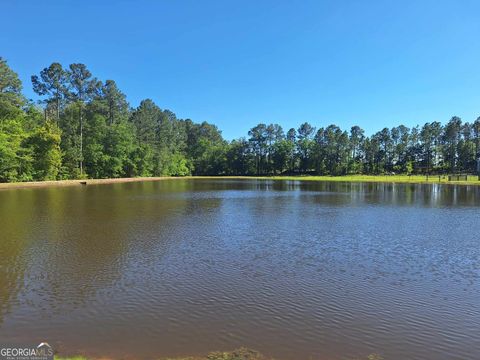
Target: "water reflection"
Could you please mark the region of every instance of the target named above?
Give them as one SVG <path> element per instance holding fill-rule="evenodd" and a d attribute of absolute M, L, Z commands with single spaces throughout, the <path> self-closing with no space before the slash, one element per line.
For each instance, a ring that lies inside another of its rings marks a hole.
<path fill-rule="evenodd" d="M 6 342 L 48 340 L 64 353 L 84 353 L 88 355 L 148 359 L 161 356 L 204 353 L 210 350 L 249 346 L 282 359 L 330 358 L 341 359 L 379 352 L 389 359 L 436 359 L 469 358 L 480 352 L 480 343 L 476 335 L 480 330 L 480 251 L 477 233 L 480 196 L 478 187 L 434 185 L 243 180 L 175 180 L 167 181 L 64 188 L 26 189 L 0 192 L 0 338 Z"/>

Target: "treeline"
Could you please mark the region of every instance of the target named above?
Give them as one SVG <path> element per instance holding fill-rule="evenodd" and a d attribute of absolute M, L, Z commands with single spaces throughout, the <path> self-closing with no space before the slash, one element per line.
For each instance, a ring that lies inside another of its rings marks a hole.
<path fill-rule="evenodd" d="M 403 173 L 432 173 L 476 172 L 480 149 L 480 118 L 469 124 L 454 116 L 445 126 L 438 122 L 427 123 L 421 127 L 408 128 L 402 125 L 390 129 L 386 128 L 371 136 L 366 136 L 364 130 L 355 125 L 347 132 L 334 125 L 316 128 L 306 122 L 285 132 L 279 124 L 259 124 L 249 131 L 248 136 L 229 142 L 224 140 L 218 128 L 206 122 L 198 124 L 189 119 L 179 119 L 172 111 L 160 109 L 151 99 L 143 100 L 137 108 L 131 108 L 124 95 L 113 80 L 100 81 L 82 64 L 71 64 L 67 68 L 56 62 L 31 77 L 33 89 L 42 100 L 38 105 L 22 96 L 22 85 L 16 73 L 0 57 L 0 182 L 39 180 L 149 176 L 222 175 L 248 175 L 299 174 L 308 173 L 326 175 Z"/>
<path fill-rule="evenodd" d="M 160 109 L 151 99 L 143 100 L 137 108 L 131 108 L 126 99 L 113 80 L 100 81 L 82 64 L 72 64 L 65 68 L 60 63 L 54 63 L 31 77 L 33 89 L 41 99 L 40 106 L 29 101 L 22 95 L 22 85 L 16 73 L 0 57 L 0 182 L 86 178 L 105 178 L 170 175 L 179 176 L 201 173 L 215 168 L 208 164 L 206 156 L 215 156 L 216 147 L 223 149 L 227 145 L 216 126 L 207 123 L 197 124 L 188 119 L 178 119 L 172 111 Z"/>

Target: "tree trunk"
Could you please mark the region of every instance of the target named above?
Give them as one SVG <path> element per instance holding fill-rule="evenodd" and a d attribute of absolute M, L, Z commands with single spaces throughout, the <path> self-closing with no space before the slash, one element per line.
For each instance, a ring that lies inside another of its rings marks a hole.
<path fill-rule="evenodd" d="M 60 100 L 58 96 L 58 93 L 57 96 L 56 103 L 57 107 L 57 116 L 56 118 L 57 122 L 57 126 L 59 126 L 59 116 L 60 112 L 59 108 L 60 104 Z"/>
<path fill-rule="evenodd" d="M 83 120 L 82 107 L 80 104 L 80 160 L 79 164 L 80 170 L 80 174 L 83 175 Z"/>
<path fill-rule="evenodd" d="M 114 120 L 113 115 L 113 106 L 111 102 L 109 104 L 109 114 L 110 126 L 113 125 Z"/>

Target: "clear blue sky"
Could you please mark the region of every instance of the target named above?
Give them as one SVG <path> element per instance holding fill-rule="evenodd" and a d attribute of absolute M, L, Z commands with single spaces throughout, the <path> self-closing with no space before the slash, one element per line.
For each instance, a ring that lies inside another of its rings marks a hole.
<path fill-rule="evenodd" d="M 143 99 L 151 98 L 162 108 L 172 109 L 179 117 L 216 123 L 228 139 L 246 135 L 248 129 L 260 122 L 281 124 L 286 130 L 307 121 L 318 127 L 334 123 L 346 129 L 357 123 L 369 133 L 403 123 L 410 126 L 436 120 L 444 122 L 454 115 L 471 122 L 480 115 L 480 1 L 405 0 L 361 1 L 200 0 L 140 1 L 40 1 L 1 0 L 0 53 L 21 76 L 27 96 L 34 98 L 29 77 L 55 61 L 63 63 L 84 62 L 100 80 L 114 79 L 134 107 Z"/>

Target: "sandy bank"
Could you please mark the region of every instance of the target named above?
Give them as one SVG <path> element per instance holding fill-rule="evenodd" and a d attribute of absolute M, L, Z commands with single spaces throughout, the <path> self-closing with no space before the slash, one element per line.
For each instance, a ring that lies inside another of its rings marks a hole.
<path fill-rule="evenodd" d="M 80 186 L 119 183 L 154 181 L 188 179 L 252 179 L 251 177 L 233 176 L 198 176 L 176 177 L 170 177 L 166 176 L 164 177 L 146 177 L 124 178 L 98 179 L 89 179 L 46 181 L 23 182 L 7 183 L 0 183 L 0 190 L 5 189 L 37 188 L 46 187 Z"/>

